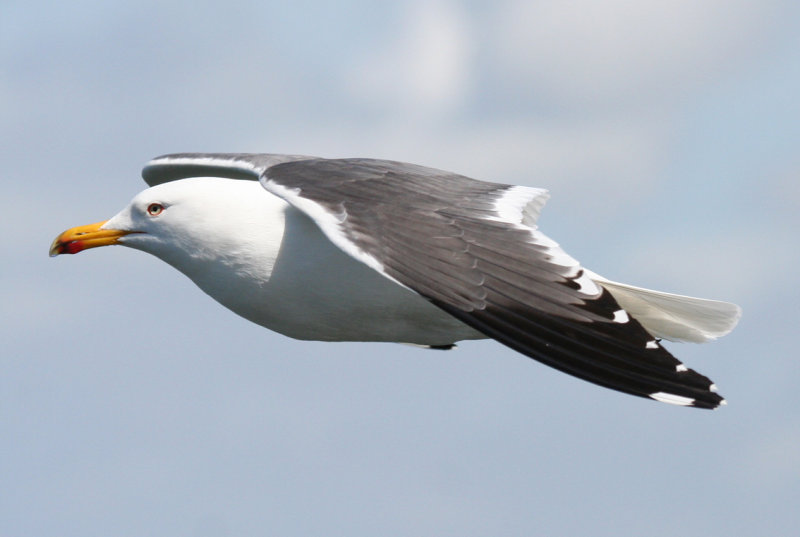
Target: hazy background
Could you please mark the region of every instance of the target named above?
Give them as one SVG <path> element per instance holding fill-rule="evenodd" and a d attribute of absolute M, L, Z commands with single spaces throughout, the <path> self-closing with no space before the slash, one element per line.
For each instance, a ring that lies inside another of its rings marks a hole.
<path fill-rule="evenodd" d="M 800 183 L 800 11 L 797 2 L 771 0 L 511 2 L 506 1 L 154 2 L 1 0 L 0 7 L 0 161 L 3 251 L 0 266 L 0 535 L 18 537 L 324 535 L 328 536 L 733 535 L 791 535 L 800 529 L 800 369 L 797 350 Z M 543 229 L 590 268 L 611 278 L 670 291 L 736 301 L 746 315 L 734 334 L 708 346 L 669 345 L 678 356 L 716 381 L 730 405 L 715 413 L 675 407 L 614 393 L 556 372 L 492 342 L 467 342 L 449 354 L 387 344 L 328 344 L 293 341 L 244 321 L 216 304 L 174 269 L 137 251 L 114 247 L 48 260 L 48 243 L 65 228 L 109 218 L 143 187 L 139 170 L 151 156 L 178 151 L 294 152 L 331 157 L 383 157 L 435 166 L 482 179 L 546 187 L 553 194 L 540 222 Z"/>

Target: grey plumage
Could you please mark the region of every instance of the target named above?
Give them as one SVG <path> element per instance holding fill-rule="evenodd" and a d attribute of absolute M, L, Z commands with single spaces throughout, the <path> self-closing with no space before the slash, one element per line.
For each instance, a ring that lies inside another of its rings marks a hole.
<path fill-rule="evenodd" d="M 665 396 L 686 404 L 713 409 L 723 401 L 708 378 L 682 365 L 634 318 L 629 318 L 609 291 L 586 280 L 586 272 L 533 226 L 544 199 L 531 195 L 521 221 L 510 221 L 501 209 L 515 186 L 479 181 L 448 172 L 405 163 L 368 159 L 323 159 L 299 156 L 235 154 L 179 154 L 156 158 L 142 172 L 149 185 L 181 178 L 206 175 L 244 179 L 259 179 L 267 190 L 281 197 L 311 217 L 332 242 L 392 280 L 412 290 L 471 327 L 532 358 L 577 377 L 626 393 L 663 400 Z"/>

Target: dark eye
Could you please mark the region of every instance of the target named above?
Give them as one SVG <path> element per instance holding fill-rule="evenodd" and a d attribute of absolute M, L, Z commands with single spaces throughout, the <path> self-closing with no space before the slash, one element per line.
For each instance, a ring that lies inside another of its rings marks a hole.
<path fill-rule="evenodd" d="M 156 216 L 162 213 L 164 209 L 164 206 L 158 203 L 151 203 L 147 208 L 147 213 L 151 216 Z"/>

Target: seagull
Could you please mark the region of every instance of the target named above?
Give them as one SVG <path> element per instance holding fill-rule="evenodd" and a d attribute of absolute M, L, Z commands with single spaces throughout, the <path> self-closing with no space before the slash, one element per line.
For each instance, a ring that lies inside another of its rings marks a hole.
<path fill-rule="evenodd" d="M 725 403 L 710 379 L 685 366 L 662 345 L 662 340 L 706 342 L 731 332 L 742 314 L 735 304 L 660 292 L 611 281 L 587 269 L 537 228 L 537 220 L 549 196 L 545 189 L 480 181 L 450 172 L 396 161 L 358 158 L 330 159 L 297 155 L 184 153 L 155 157 L 141 172 L 149 188 L 136 195 L 128 206 L 107 221 L 69 229 L 57 237 L 50 248 L 50 256 L 117 244 L 148 252 L 180 270 L 208 295 L 240 316 L 283 335 L 302 340 L 398 342 L 436 349 L 451 349 L 457 341 L 491 338 L 518 352 L 568 374 L 614 390 L 675 405 L 713 409 Z"/>

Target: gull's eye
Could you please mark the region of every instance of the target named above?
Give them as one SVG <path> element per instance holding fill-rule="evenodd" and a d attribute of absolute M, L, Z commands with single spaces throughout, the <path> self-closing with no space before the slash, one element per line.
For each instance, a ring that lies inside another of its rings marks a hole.
<path fill-rule="evenodd" d="M 151 203 L 147 208 L 147 213 L 151 216 L 156 216 L 162 213 L 164 209 L 164 206 L 158 203 Z"/>

